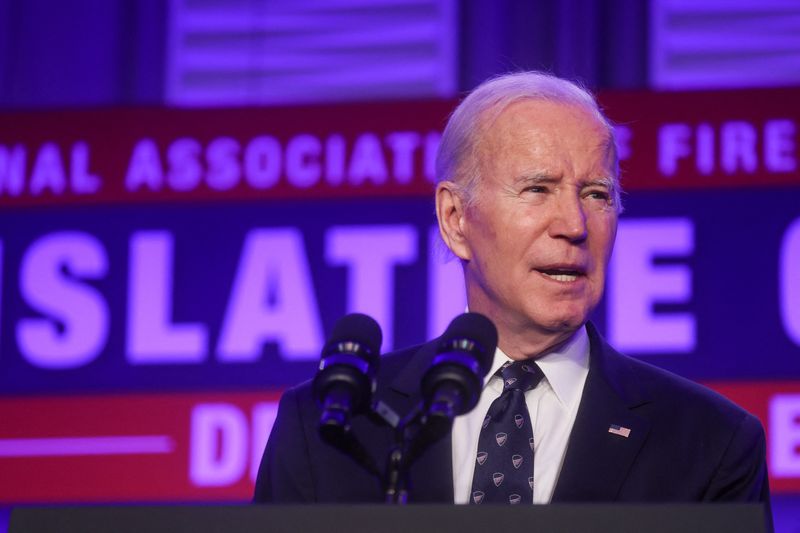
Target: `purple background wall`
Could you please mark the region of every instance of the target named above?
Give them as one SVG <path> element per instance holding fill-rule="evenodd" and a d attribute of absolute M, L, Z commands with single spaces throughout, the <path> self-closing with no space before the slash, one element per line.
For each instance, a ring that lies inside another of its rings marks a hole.
<path fill-rule="evenodd" d="M 179 367 L 127 369 L 123 360 L 123 333 L 112 329 L 109 351 L 93 365 L 54 378 L 26 364 L 12 340 L 19 319 L 37 316 L 17 293 L 22 258 L 40 237 L 67 230 L 93 236 L 109 256 L 108 276 L 93 285 L 121 310 L 129 282 L 125 277 L 136 232 L 169 230 L 164 243 L 174 245 L 176 280 L 174 313 L 176 322 L 212 322 L 210 342 L 215 343 L 247 233 L 254 227 L 294 227 L 302 234 L 312 279 L 331 283 L 316 293 L 323 332 L 347 309 L 347 268 L 325 255 L 331 226 L 397 226 L 391 238 L 415 240 L 405 264 L 399 259 L 395 282 L 402 288 L 427 283 L 430 205 L 418 192 L 394 201 L 389 194 L 374 198 L 327 200 L 294 198 L 291 203 L 222 201 L 206 204 L 199 196 L 192 202 L 164 200 L 145 204 L 112 202 L 97 206 L 6 208 L 0 217 L 0 302 L 0 395 L 8 413 L 27 413 L 4 438 L 23 437 L 29 428 L 49 424 L 78 431 L 82 423 L 68 418 L 53 423 L 54 404 L 46 395 L 60 394 L 59 401 L 92 417 L 104 417 L 90 394 L 152 393 L 166 384 L 174 391 L 200 396 L 177 398 L 149 396 L 140 399 L 173 406 L 181 415 L 160 421 L 164 430 L 190 417 L 200 425 L 236 421 L 236 411 L 198 410 L 198 405 L 235 405 L 245 417 L 249 430 L 241 439 L 254 439 L 242 454 L 255 454 L 262 443 L 256 428 L 270 426 L 271 406 L 280 388 L 311 375 L 314 362 L 288 364 L 266 349 L 262 374 L 253 374 L 247 367 L 211 362 L 188 371 Z M 689 264 L 698 284 L 691 303 L 661 309 L 694 312 L 699 318 L 695 356 L 647 355 L 653 362 L 704 382 L 775 383 L 773 393 L 795 394 L 800 375 L 797 345 L 788 340 L 780 318 L 778 254 L 790 223 L 800 215 L 797 187 L 800 180 L 796 168 L 782 188 L 729 187 L 702 191 L 631 191 L 628 218 L 690 219 L 696 232 Z M 43 111 L 43 123 L 58 123 L 54 110 L 165 105 L 168 100 L 170 10 L 181 4 L 146 0 L 89 1 L 0 0 L 0 108 L 7 112 Z M 539 68 L 583 81 L 591 88 L 608 92 L 650 88 L 651 4 L 646 2 L 585 0 L 522 2 L 458 2 L 454 33 L 458 92 L 467 90 L 489 76 L 517 68 Z M 165 483 L 163 501 L 223 501 L 250 489 L 247 474 L 232 485 L 204 492 Z M 800 531 L 800 494 L 784 489 L 775 494 L 774 508 L 778 532 Z M 419 342 L 435 330 L 430 318 L 396 316 L 395 343 Z M 105 495 L 67 487 L 56 501 L 140 501 L 135 492 Z M 727 313 L 751 328 L 744 341 L 719 343 L 719 330 L 726 322 L 711 316 Z M 139 420 L 129 399 L 121 399 L 115 417 L 121 427 Z M 17 494 L 5 492 L 0 504 L 37 501 L 35 487 Z M 400 309 L 430 311 L 430 302 L 421 291 Z M 197 476 L 222 476 L 222 467 L 197 462 Z M 14 114 L 3 113 L 1 131 L 14 131 Z M 721 267 L 720 257 L 740 263 L 729 270 Z M 185 287 L 207 286 L 207 294 L 189 293 Z M 731 394 L 746 404 L 748 395 L 732 387 Z M 190 271 L 195 264 L 210 264 L 213 271 Z M 353 88 L 353 101 L 376 99 L 372 94 L 359 99 L 357 86 Z M 7 471 L 17 473 L 31 467 L 23 462 Z M 208 315 L 197 314 L 199 301 Z M 797 155 L 797 131 L 791 151 Z M 754 274 L 744 282 L 736 274 Z M 605 310 L 596 319 L 606 324 Z M 185 467 L 173 475 L 187 476 Z M 383 99 L 403 100 L 403 94 Z"/>

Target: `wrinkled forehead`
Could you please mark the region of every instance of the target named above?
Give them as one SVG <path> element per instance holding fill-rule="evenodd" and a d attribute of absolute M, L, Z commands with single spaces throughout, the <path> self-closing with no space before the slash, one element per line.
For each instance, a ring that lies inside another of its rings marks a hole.
<path fill-rule="evenodd" d="M 598 110 L 582 104 L 541 99 L 525 98 L 494 106 L 484 111 L 478 118 L 473 135 L 472 150 L 479 162 L 486 157 L 495 157 L 507 147 L 521 143 L 547 142 L 547 139 L 557 137 L 586 142 L 585 149 L 595 154 L 616 181 L 618 174 L 618 166 L 616 144 L 613 128 Z"/>

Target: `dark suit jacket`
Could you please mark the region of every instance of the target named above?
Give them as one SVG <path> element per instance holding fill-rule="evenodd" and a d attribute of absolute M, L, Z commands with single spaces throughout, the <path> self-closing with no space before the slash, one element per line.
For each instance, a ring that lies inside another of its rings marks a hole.
<path fill-rule="evenodd" d="M 721 396 L 701 386 L 643 362 L 621 355 L 608 345 L 591 324 L 587 325 L 590 341 L 590 367 L 578 412 L 552 502 L 763 502 L 769 514 L 769 494 L 765 456 L 765 436 L 759 420 Z M 382 502 L 381 485 L 347 456 L 320 441 L 317 431 L 319 412 L 312 398 L 309 382 L 286 391 L 281 400 L 277 419 L 261 462 L 254 499 L 258 502 Z M 430 363 L 436 345 L 430 344 L 393 353 L 382 359 L 376 396 L 399 413 L 405 413 L 419 401 L 420 378 Z M 449 434 L 428 451 L 411 467 L 409 502 L 453 502 L 452 445 Z M 353 419 L 353 429 L 380 466 L 384 466 L 393 432 L 364 415 Z M 628 438 L 608 432 L 612 424 L 631 429 Z"/>

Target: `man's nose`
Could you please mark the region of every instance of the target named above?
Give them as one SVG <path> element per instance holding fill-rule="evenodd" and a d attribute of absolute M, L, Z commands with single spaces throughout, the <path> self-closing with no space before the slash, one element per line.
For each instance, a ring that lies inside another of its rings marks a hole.
<path fill-rule="evenodd" d="M 587 233 L 586 215 L 580 196 L 563 192 L 557 195 L 554 202 L 552 216 L 549 228 L 549 235 L 554 238 L 562 238 L 567 239 L 573 242 L 580 242 L 586 239 Z"/>

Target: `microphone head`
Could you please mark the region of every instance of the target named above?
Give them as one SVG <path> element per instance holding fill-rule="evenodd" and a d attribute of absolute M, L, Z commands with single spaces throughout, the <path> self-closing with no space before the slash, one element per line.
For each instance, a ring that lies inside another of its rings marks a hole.
<path fill-rule="evenodd" d="M 477 359 L 481 372 L 481 377 L 485 376 L 490 370 L 498 340 L 497 329 L 490 319 L 479 313 L 469 312 L 458 316 L 452 321 L 442 336 L 439 345 L 438 352 L 440 353 L 454 349 L 471 353 Z"/>
<path fill-rule="evenodd" d="M 322 351 L 322 357 L 340 350 L 343 343 L 356 343 L 360 345 L 359 354 L 372 361 L 379 358 L 382 339 L 382 334 L 379 324 L 372 318 L 362 313 L 352 313 L 340 318 L 335 324 L 332 332 Z"/>
<path fill-rule="evenodd" d="M 326 440 L 339 433 L 349 431 L 351 415 L 365 411 L 369 406 L 371 396 L 375 389 L 375 375 L 379 364 L 382 336 L 380 328 L 376 321 L 367 315 L 355 313 L 347 315 L 338 320 L 334 326 L 332 333 L 322 350 L 320 365 L 312 383 L 312 395 L 322 411 L 320 418 L 320 431 L 327 435 Z"/>

